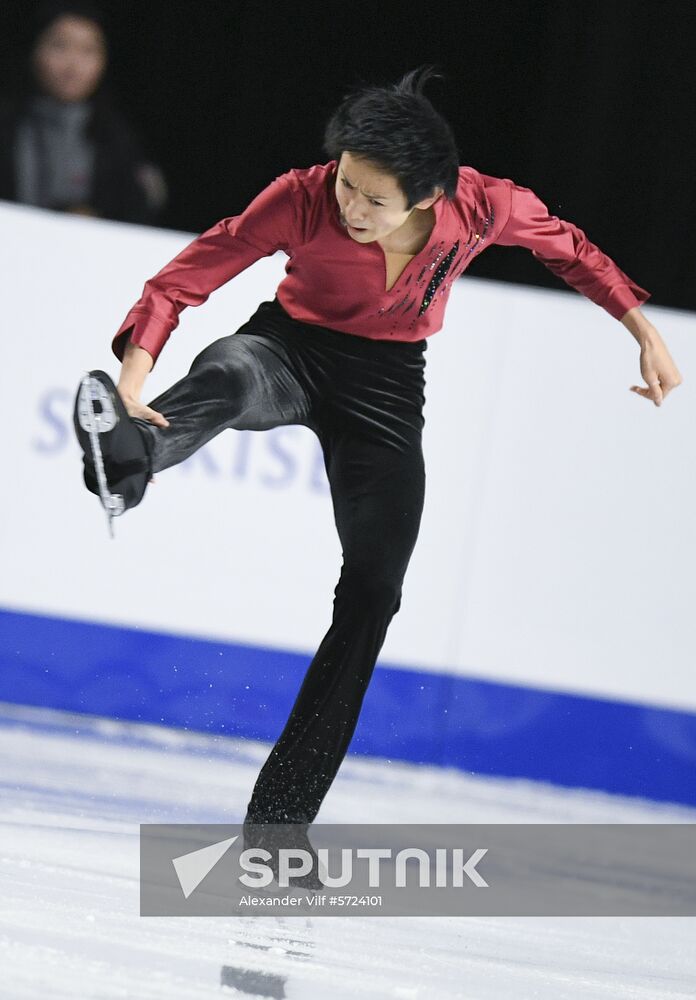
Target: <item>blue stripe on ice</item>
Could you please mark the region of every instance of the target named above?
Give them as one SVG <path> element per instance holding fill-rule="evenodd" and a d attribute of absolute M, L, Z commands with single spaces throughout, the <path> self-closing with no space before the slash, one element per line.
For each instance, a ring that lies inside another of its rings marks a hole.
<path fill-rule="evenodd" d="M 696 714 L 667 709 L 383 665 L 381 661 L 370 685 L 350 752 L 453 767 L 480 774 L 512 776 L 696 805 Z M 311 657 L 277 650 L 0 610 L 0 700 L 270 741 L 280 733 Z"/>

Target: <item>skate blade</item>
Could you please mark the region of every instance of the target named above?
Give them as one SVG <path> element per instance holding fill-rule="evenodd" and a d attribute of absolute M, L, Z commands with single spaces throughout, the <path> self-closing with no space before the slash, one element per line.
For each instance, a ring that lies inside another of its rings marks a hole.
<path fill-rule="evenodd" d="M 89 434 L 90 448 L 98 485 L 100 500 L 106 512 L 110 537 L 114 539 L 113 519 L 126 511 L 123 495 L 110 493 L 105 473 L 102 453 L 99 441 L 99 434 L 111 430 L 119 420 L 110 396 L 103 384 L 91 375 L 86 374 L 81 381 L 79 391 L 77 413 L 80 426 Z"/>
<path fill-rule="evenodd" d="M 81 379 L 78 401 L 78 419 L 81 427 L 89 433 L 93 430 L 98 433 L 102 433 L 112 430 L 116 425 L 119 419 L 107 388 L 96 378 L 88 374 Z"/>

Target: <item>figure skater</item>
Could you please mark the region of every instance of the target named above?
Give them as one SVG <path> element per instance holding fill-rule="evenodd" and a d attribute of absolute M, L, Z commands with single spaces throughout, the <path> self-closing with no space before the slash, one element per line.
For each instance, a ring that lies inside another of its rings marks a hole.
<path fill-rule="evenodd" d="M 495 244 L 525 246 L 553 272 L 624 324 L 640 345 L 640 371 L 647 385 L 630 388 L 657 406 L 682 379 L 657 330 L 639 310 L 650 294 L 637 285 L 574 224 L 555 217 L 530 189 L 460 164 L 452 129 L 422 92 L 433 67 L 411 70 L 394 85 L 358 87 L 345 97 L 326 125 L 324 147 L 328 162 L 286 171 L 261 191 L 241 214 L 223 219 L 190 243 L 149 281 L 113 338 L 113 351 L 123 364 L 117 386 L 100 370 L 85 376 L 76 399 L 75 428 L 83 449 L 86 487 L 100 495 L 110 518 L 139 503 L 152 476 L 181 462 L 225 429 L 261 431 L 293 423 L 311 428 L 322 446 L 343 560 L 334 598 L 332 622 L 308 668 L 285 726 L 259 774 L 247 808 L 245 827 L 292 823 L 305 829 L 314 819 L 348 749 L 375 664 L 391 620 L 400 607 L 404 577 L 419 532 L 425 480 L 422 446 L 425 354 L 428 338 L 441 329 L 452 284 L 486 248 Z M 285 276 L 275 291 L 235 333 L 220 338 L 201 351 L 185 376 L 147 405 L 140 400 L 144 382 L 185 307 L 202 305 L 212 292 L 259 259 L 281 250 L 286 254 Z M 221 517 L 220 532 L 230 530 Z"/>

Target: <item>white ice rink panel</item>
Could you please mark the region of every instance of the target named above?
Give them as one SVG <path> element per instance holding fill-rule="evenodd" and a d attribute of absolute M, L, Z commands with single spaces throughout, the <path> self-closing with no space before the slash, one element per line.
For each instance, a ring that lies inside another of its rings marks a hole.
<path fill-rule="evenodd" d="M 696 707 L 695 632 L 691 596 L 695 478 L 690 456 L 695 397 L 684 387 L 658 409 L 628 390 L 640 378 L 638 345 L 623 326 L 583 296 L 477 279 L 475 267 L 452 288 L 445 324 L 428 342 L 424 442 L 428 480 L 421 532 L 405 582 L 403 604 L 386 637 L 383 659 L 412 668 L 694 711 Z M 70 426 L 72 397 L 86 367 L 118 372 L 110 341 L 149 278 L 195 237 L 190 234 L 67 216 L 0 202 L 0 221 L 13 254 L 5 262 L 6 361 L 0 370 L 0 390 L 13 419 L 2 424 L 2 449 L 24 488 L 7 492 L 0 540 L 6 571 L 0 583 L 0 607 L 302 651 L 313 649 L 328 625 L 341 558 L 318 443 L 308 429 L 295 426 L 262 433 L 225 432 L 187 465 L 162 472 L 143 504 L 117 524 L 117 543 L 109 541 L 98 502 L 81 486 L 79 450 Z M 182 376 L 205 344 L 235 331 L 275 289 L 284 274 L 284 253 L 259 261 L 212 295 L 202 307 L 186 309 L 147 382 L 144 396 L 152 398 Z M 694 352 L 692 314 L 650 305 L 643 310 L 664 336 L 685 372 Z M 44 562 L 62 572 L 37 572 L 25 552 L 28 534 Z M 96 560 L 110 566 L 97 588 L 91 581 Z M 659 553 L 645 526 L 660 525 Z M 187 601 L 189 579 L 196 579 L 198 601 Z"/>

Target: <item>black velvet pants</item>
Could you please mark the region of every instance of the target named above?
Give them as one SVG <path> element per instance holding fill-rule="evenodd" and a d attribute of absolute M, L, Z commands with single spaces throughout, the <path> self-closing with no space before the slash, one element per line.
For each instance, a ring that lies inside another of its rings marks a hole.
<path fill-rule="evenodd" d="M 286 724 L 257 779 L 245 818 L 248 823 L 312 823 L 349 747 L 375 663 L 393 615 L 399 610 L 403 580 L 418 534 L 424 498 L 425 475 L 421 443 L 426 340 L 412 342 L 373 340 L 292 319 L 276 299 L 261 304 L 253 317 L 234 334 L 219 339 L 200 352 L 187 375 L 149 404 L 165 415 L 171 424 L 165 430 L 137 420 L 146 435 L 154 473 L 179 463 L 225 429 L 262 430 L 289 424 L 305 425 L 315 432 L 322 446 L 343 560 L 334 599 L 332 623 L 309 667 Z"/>

